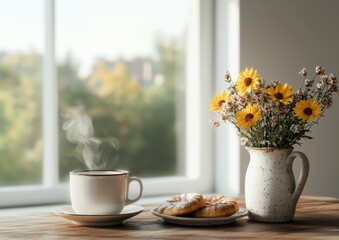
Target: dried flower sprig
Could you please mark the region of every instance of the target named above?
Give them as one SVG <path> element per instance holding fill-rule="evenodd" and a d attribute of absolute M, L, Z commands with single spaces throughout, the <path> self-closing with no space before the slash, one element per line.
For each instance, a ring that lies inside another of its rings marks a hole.
<path fill-rule="evenodd" d="M 302 87 L 294 93 L 292 87 L 285 83 L 274 81 L 268 84 L 258 75 L 257 70 L 251 68 L 247 68 L 239 74 L 235 83 L 229 73 L 225 73 L 225 80 L 228 84 L 227 91 L 215 95 L 210 104 L 210 109 L 218 115 L 222 121 L 229 122 L 236 127 L 241 138 L 241 143 L 246 146 L 255 147 L 290 147 L 296 144 L 300 145 L 302 139 L 312 139 L 309 135 L 310 129 L 313 125 L 318 123 L 319 119 L 324 116 L 325 110 L 331 107 L 333 103 L 332 93 L 338 93 L 338 82 L 336 76 L 333 74 L 326 75 L 324 67 L 316 66 L 314 77 L 308 78 L 308 70 L 304 68 L 298 73 L 304 77 L 304 81 Z M 216 127 L 220 127 L 220 123 L 217 119 L 212 119 L 211 124 Z"/>

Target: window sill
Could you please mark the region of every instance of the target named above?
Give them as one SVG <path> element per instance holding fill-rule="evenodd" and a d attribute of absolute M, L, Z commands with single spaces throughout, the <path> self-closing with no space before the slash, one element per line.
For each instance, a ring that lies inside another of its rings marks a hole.
<path fill-rule="evenodd" d="M 28 206 L 23 207 L 3 208 L 0 209 L 0 215 L 3 216 L 13 216 L 30 213 L 35 212 L 40 212 L 51 213 L 54 208 L 70 204 L 66 202 L 64 203 L 49 205 Z M 140 205 L 152 205 L 157 204 L 165 200 L 170 198 L 172 196 L 166 195 L 162 196 L 144 197 L 135 204 Z"/>
<path fill-rule="evenodd" d="M 3 208 L 0 209 L 0 216 L 15 216 L 30 213 L 39 212 L 48 213 L 52 213 L 54 208 L 56 208 L 62 206 L 68 205 L 71 204 L 66 202 L 64 203 L 48 205 L 27 206 L 23 207 Z M 155 205 L 159 204 L 159 203 L 171 198 L 174 195 L 162 195 L 160 196 L 144 197 L 137 202 L 136 201 L 136 205 Z M 213 195 L 211 194 L 203 194 L 206 195 Z"/>

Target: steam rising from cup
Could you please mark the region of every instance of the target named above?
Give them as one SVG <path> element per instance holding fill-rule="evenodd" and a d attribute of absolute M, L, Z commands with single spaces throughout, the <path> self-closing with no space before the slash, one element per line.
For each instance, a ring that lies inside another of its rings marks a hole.
<path fill-rule="evenodd" d="M 118 140 L 112 137 L 102 139 L 94 137 L 94 130 L 91 117 L 86 113 L 83 106 L 79 106 L 74 109 L 70 115 L 65 116 L 66 120 L 63 124 L 63 128 L 66 132 L 66 138 L 71 142 L 77 144 L 75 151 L 77 157 L 85 164 L 88 169 L 93 170 L 101 170 L 108 169 L 112 168 L 114 164 L 118 161 L 118 156 L 116 153 L 119 147 L 119 143 Z"/>

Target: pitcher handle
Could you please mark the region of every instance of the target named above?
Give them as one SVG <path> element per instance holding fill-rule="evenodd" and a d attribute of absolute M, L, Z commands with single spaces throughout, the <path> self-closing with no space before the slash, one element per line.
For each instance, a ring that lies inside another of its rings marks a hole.
<path fill-rule="evenodd" d="M 292 168 L 292 165 L 296 157 L 299 157 L 301 160 L 302 165 L 301 166 L 301 170 L 299 178 L 298 183 L 292 195 L 292 201 L 296 204 L 302 192 L 309 174 L 309 163 L 308 159 L 304 153 L 297 151 L 293 151 L 288 157 L 288 163 Z"/>
<path fill-rule="evenodd" d="M 141 198 L 143 191 L 143 184 L 140 178 L 136 177 L 129 177 L 128 184 L 127 198 L 126 205 L 132 204 L 133 203 L 137 201 Z M 133 199 L 129 199 L 128 196 L 130 183 L 132 182 L 134 181 L 138 182 L 139 186 L 139 194 L 137 198 Z"/>

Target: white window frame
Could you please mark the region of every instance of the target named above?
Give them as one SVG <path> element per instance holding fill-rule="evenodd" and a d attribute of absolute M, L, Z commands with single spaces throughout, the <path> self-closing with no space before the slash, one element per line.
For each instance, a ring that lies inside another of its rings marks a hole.
<path fill-rule="evenodd" d="M 204 193 L 213 191 L 214 182 L 213 171 L 213 151 L 212 130 L 209 124 L 210 114 L 208 109 L 210 96 L 214 93 L 212 81 L 213 77 L 213 47 L 214 1 L 208 0 L 189 0 L 188 15 L 188 42 L 186 68 L 187 72 L 186 81 L 186 137 L 185 172 L 183 176 L 148 178 L 143 178 L 144 188 L 144 196 L 148 196 L 164 194 L 176 194 L 184 192 L 199 192 Z M 54 36 L 55 32 L 55 0 L 45 0 L 45 52 L 43 72 L 43 141 L 44 145 L 43 152 L 43 184 L 38 186 L 6 187 L 0 189 L 0 207 L 40 204 L 45 204 L 70 201 L 68 184 L 59 184 L 58 169 L 58 110 L 57 83 Z"/>
<path fill-rule="evenodd" d="M 216 0 L 215 5 L 215 40 L 214 44 L 215 48 L 215 66 L 214 70 L 215 74 L 214 92 L 219 93 L 226 90 L 226 84 L 222 79 L 227 70 L 230 72 L 233 78 L 236 78 L 239 72 L 240 66 L 240 0 Z M 241 159 L 241 151 L 239 138 L 235 128 L 228 123 L 222 123 L 220 127 L 215 130 L 214 140 L 215 142 L 214 148 L 215 168 L 215 191 L 220 194 L 226 194 L 230 196 L 238 196 L 243 194 L 244 177 L 244 173 L 240 170 L 245 168 L 241 164 L 245 164 Z"/>

